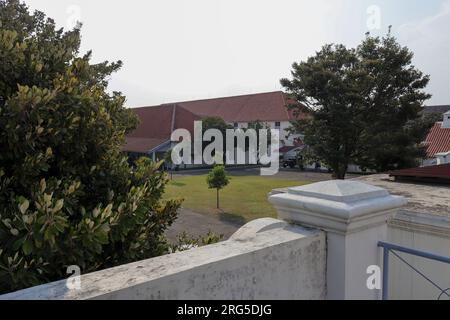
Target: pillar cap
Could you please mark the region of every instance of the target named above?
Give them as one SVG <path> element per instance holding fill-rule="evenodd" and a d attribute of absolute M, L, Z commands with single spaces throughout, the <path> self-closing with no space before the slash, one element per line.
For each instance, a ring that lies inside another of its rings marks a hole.
<path fill-rule="evenodd" d="M 288 193 L 296 195 L 300 195 L 310 197 L 344 203 L 349 203 L 369 199 L 387 196 L 389 195 L 388 191 L 382 188 L 355 181 L 337 180 L 333 180 L 331 181 L 325 181 L 297 187 L 289 188 Z"/>
<path fill-rule="evenodd" d="M 269 201 L 274 205 L 278 212 L 279 218 L 291 222 L 318 228 L 342 233 L 353 232 L 371 225 L 384 223 L 401 207 L 407 203 L 405 197 L 390 195 L 387 190 L 357 181 L 347 180 L 331 180 L 293 188 L 289 188 L 287 193 L 276 194 L 269 197 Z"/>

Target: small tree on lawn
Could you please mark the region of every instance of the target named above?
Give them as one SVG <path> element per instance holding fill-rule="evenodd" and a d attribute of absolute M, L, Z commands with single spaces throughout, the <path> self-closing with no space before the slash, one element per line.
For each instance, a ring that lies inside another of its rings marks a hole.
<path fill-rule="evenodd" d="M 220 208 L 219 203 L 219 191 L 228 185 L 230 180 L 225 170 L 224 166 L 220 165 L 219 166 L 215 166 L 209 173 L 207 177 L 207 182 L 210 189 L 216 189 L 217 195 L 217 209 L 219 209 Z"/>

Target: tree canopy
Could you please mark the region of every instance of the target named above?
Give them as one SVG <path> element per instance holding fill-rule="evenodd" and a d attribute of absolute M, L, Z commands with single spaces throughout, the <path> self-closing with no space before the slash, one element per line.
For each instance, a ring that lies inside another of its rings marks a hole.
<path fill-rule="evenodd" d="M 56 28 L 54 21 L 38 11 L 30 13 L 26 5 L 16 0 L 0 0 L 0 176 L 0 291 L 14 290 L 66 277 L 66 266 L 79 265 L 83 273 L 161 254 L 167 250 L 163 232 L 175 218 L 179 202 L 171 201 L 162 204 L 160 200 L 167 179 L 166 175 L 158 171 L 158 165 L 147 159 L 140 159 L 133 170 L 127 162 L 127 158 L 121 151 L 125 135 L 136 127 L 137 119 L 132 112 L 124 107 L 125 97 L 119 92 L 107 93 L 108 78 L 122 66 L 121 62 L 104 62 L 95 64 L 91 63 L 91 52 L 80 55 L 80 27 L 67 31 Z"/>
<path fill-rule="evenodd" d="M 302 106 L 294 105 L 289 107 L 298 110 L 307 108 L 311 116 L 307 119 L 296 121 L 293 126 L 305 134 L 305 141 L 319 159 L 332 169 L 336 178 L 344 178 L 350 163 L 358 164 L 363 168 L 379 171 L 406 167 L 416 164 L 418 159 L 425 155 L 422 143 L 431 124 L 420 117 L 423 103 L 431 97 L 424 90 L 429 81 L 428 77 L 412 65 L 413 53 L 407 48 L 401 46 L 389 32 L 384 38 L 368 36 L 357 48 L 348 48 L 343 45 L 326 45 L 315 55 L 302 62 L 293 64 L 292 79 L 282 79 L 281 83 L 287 91 Z"/>
<path fill-rule="evenodd" d="M 228 185 L 230 181 L 230 179 L 227 174 L 224 166 L 222 165 L 216 165 L 209 173 L 207 177 L 207 183 L 210 189 L 216 189 L 216 193 L 217 207 L 219 210 L 219 191 Z"/>

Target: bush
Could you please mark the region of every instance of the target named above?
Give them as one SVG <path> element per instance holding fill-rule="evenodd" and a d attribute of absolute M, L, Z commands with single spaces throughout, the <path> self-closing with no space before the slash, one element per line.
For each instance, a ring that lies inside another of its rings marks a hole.
<path fill-rule="evenodd" d="M 183 232 L 179 235 L 178 235 L 176 243 L 171 245 L 170 246 L 169 250 L 171 253 L 185 251 L 195 248 L 212 244 L 217 243 L 223 240 L 224 236 L 223 234 L 217 234 L 211 231 L 209 231 L 206 235 L 202 236 L 195 237 L 190 235 L 186 232 Z"/>
<path fill-rule="evenodd" d="M 134 169 L 130 167 L 121 150 L 125 135 L 136 127 L 137 119 L 124 105 L 125 98 L 118 92 L 107 94 L 108 77 L 120 68 L 122 62 L 90 64 L 91 52 L 79 57 L 80 35 L 79 27 L 67 32 L 56 29 L 53 21 L 40 12 L 30 14 L 27 7 L 16 0 L 0 0 L 0 151 L 0 292 L 16 290 L 66 277 L 66 267 L 77 264 L 84 273 L 166 253 L 169 248 L 163 233 L 174 220 L 180 203 L 176 201 L 160 202 L 168 176 L 158 171 L 159 165 L 147 159 L 138 160 Z"/>

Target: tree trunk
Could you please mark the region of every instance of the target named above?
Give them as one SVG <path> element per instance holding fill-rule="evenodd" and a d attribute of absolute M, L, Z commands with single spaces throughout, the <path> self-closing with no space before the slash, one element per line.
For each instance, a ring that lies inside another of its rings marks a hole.
<path fill-rule="evenodd" d="M 347 171 L 348 164 L 338 164 L 332 167 L 333 171 L 332 178 L 335 179 L 340 180 L 344 180 L 346 175 Z"/>
<path fill-rule="evenodd" d="M 216 200 L 217 204 L 217 209 L 221 208 L 219 206 L 219 189 L 216 189 L 217 201 Z"/>

